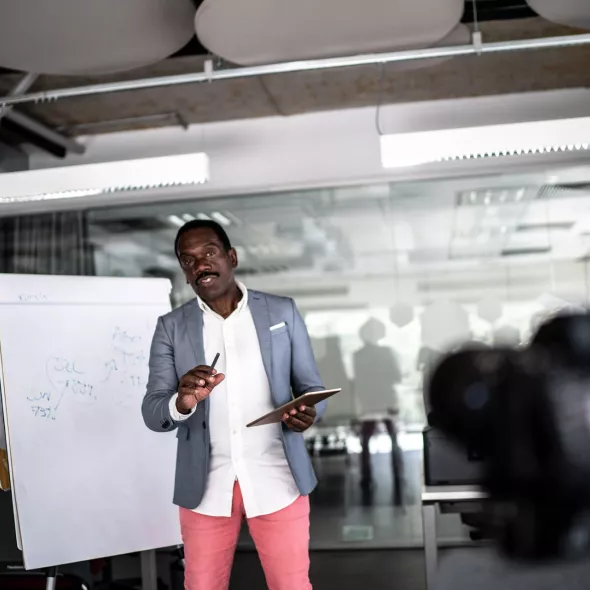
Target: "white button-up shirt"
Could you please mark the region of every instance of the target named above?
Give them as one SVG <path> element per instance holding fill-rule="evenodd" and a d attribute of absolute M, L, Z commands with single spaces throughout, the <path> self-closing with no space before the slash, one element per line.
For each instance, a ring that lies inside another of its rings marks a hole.
<path fill-rule="evenodd" d="M 225 320 L 211 309 L 198 297 L 198 302 L 203 313 L 203 328 L 204 350 L 207 363 L 211 363 L 218 352 L 220 355 L 215 369 L 226 376 L 224 381 L 215 387 L 210 395 L 209 430 L 211 445 L 210 467 L 204 497 L 195 512 L 210 516 L 231 517 L 234 482 L 238 479 L 244 502 L 245 511 L 248 518 L 274 513 L 292 504 L 298 498 L 299 493 L 287 461 L 281 437 L 281 424 L 276 424 L 246 428 L 246 424 L 274 409 L 268 378 L 265 371 L 256 329 L 248 303 L 248 291 L 242 284 L 237 283 L 243 295 L 235 311 Z M 170 401 L 171 416 L 176 421 L 187 420 L 191 414 L 183 415 L 176 410 L 176 394 Z"/>

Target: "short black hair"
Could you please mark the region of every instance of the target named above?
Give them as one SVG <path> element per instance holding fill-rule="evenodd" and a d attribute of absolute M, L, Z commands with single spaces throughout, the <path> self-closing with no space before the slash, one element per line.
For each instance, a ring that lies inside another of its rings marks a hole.
<path fill-rule="evenodd" d="M 218 223 L 212 220 L 206 220 L 196 219 L 188 222 L 179 229 L 176 236 L 174 247 L 177 258 L 179 257 L 178 247 L 181 236 L 189 231 L 199 229 L 207 228 L 214 231 L 221 242 L 225 250 L 229 252 L 232 248 L 230 240 L 224 228 Z"/>

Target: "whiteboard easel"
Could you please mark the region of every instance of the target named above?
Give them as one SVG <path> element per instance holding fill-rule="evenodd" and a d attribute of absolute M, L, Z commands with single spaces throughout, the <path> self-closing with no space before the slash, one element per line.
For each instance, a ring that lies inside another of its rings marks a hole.
<path fill-rule="evenodd" d="M 157 317 L 169 311 L 169 281 L 158 279 L 133 279 L 20 275 L 0 275 L 0 308 L 1 386 L 17 536 L 27 570 L 125 553 L 142 552 L 142 564 L 154 563 L 156 548 L 181 543 L 177 509 L 171 504 L 176 442 L 173 435 L 151 433 L 143 424 L 139 410 L 145 389 L 150 342 Z"/>

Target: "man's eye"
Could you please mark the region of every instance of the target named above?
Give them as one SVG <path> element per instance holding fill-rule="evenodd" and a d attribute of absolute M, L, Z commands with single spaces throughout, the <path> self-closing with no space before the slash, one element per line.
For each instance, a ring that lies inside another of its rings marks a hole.
<path fill-rule="evenodd" d="M 213 257 L 215 254 L 215 252 L 213 251 L 208 251 L 206 254 L 207 257 Z"/>

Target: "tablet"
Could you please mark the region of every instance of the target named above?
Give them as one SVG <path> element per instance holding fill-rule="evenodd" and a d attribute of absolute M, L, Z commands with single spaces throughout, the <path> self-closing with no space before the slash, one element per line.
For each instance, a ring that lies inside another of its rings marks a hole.
<path fill-rule="evenodd" d="M 307 393 L 300 396 L 283 405 L 255 420 L 246 426 L 250 427 L 271 424 L 281 422 L 283 414 L 288 413 L 293 409 L 302 405 L 309 406 L 314 406 L 318 403 L 340 392 L 342 388 Z"/>

